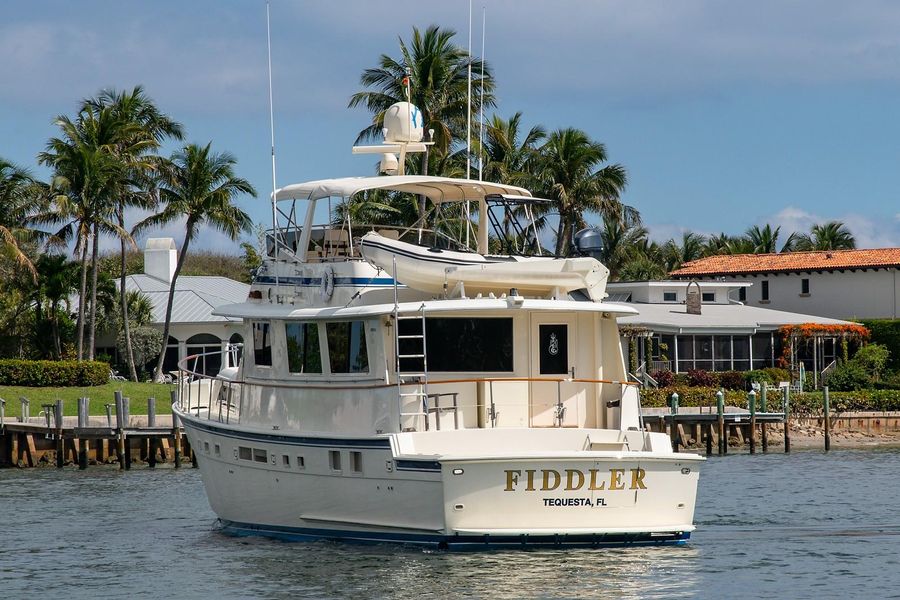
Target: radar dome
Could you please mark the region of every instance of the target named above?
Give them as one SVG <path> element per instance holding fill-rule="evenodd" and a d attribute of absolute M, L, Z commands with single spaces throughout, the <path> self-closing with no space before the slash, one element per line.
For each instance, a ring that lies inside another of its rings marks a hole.
<path fill-rule="evenodd" d="M 421 111 L 413 104 L 406 102 L 397 102 L 388 108 L 385 113 L 383 125 L 385 142 L 389 143 L 400 142 L 420 142 L 423 138 L 423 117 Z"/>

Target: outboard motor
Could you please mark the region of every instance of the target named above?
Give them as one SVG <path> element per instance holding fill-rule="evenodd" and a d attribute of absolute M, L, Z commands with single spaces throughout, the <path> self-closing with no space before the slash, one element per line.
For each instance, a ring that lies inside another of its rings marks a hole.
<path fill-rule="evenodd" d="M 574 252 L 577 256 L 583 256 L 595 258 L 596 260 L 600 261 L 602 257 L 603 243 L 601 228 L 593 227 L 583 229 L 579 231 L 573 236 Z"/>

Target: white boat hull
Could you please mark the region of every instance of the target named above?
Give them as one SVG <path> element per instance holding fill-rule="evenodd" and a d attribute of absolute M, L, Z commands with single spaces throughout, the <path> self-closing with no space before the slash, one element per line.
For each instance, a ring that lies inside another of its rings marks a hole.
<path fill-rule="evenodd" d="M 537 545 L 593 545 L 684 542 L 691 533 L 700 457 L 668 453 L 575 451 L 568 453 L 552 452 L 541 455 L 410 457 L 398 456 L 389 436 L 364 439 L 306 437 L 250 432 L 180 413 L 187 435 L 197 458 L 209 500 L 227 531 L 237 534 L 259 534 L 288 539 L 338 539 L 356 541 L 409 543 L 446 548 Z M 257 461 L 239 458 L 241 447 L 258 452 Z M 334 452 L 340 454 L 340 472 L 329 462 Z M 359 465 L 354 465 L 351 453 L 358 453 Z"/>

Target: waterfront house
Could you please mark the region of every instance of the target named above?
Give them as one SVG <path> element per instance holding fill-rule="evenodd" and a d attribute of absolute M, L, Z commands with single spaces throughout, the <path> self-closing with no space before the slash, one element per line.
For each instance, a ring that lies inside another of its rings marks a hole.
<path fill-rule="evenodd" d="M 178 361 L 190 355 L 221 350 L 228 343 L 243 342 L 241 320 L 214 315 L 213 311 L 219 306 L 246 301 L 250 289 L 249 285 L 226 277 L 216 276 L 194 276 L 181 275 L 177 278 L 169 336 L 165 349 L 164 373 L 177 370 Z M 153 238 L 147 240 L 144 253 L 144 273 L 126 276 L 126 290 L 139 290 L 153 305 L 151 326 L 163 330 L 169 290 L 177 262 L 177 252 L 174 240 L 170 238 Z M 202 358 L 197 369 L 207 374 L 215 374 L 221 366 L 221 355 L 217 354 Z M 115 336 L 109 335 L 98 339 L 97 351 L 116 357 Z"/>
<path fill-rule="evenodd" d="M 872 318 L 895 319 L 900 315 L 900 248 L 867 249 L 710 256 L 686 263 L 670 274 L 672 279 L 740 283 L 753 283 L 751 287 L 736 288 L 731 297 L 748 305 L 841 319 L 861 319 Z"/>
<path fill-rule="evenodd" d="M 733 299 L 753 286 L 748 282 L 666 280 L 662 281 L 616 282 L 608 284 L 609 302 L 634 303 L 640 314 L 619 317 L 626 360 L 632 358 L 648 372 L 663 370 L 683 372 L 693 369 L 714 371 L 745 370 L 781 366 L 785 351 L 781 327 L 788 325 L 819 325 L 848 326 L 853 324 L 846 321 L 743 304 Z M 838 336 L 826 335 L 809 344 L 798 344 L 793 355 L 811 373 L 819 374 L 833 364 L 840 351 Z"/>

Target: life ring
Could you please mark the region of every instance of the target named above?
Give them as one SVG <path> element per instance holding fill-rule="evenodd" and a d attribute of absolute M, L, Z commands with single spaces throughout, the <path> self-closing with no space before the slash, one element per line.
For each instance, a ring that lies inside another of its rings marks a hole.
<path fill-rule="evenodd" d="M 329 266 L 323 271 L 320 286 L 320 296 L 323 301 L 327 301 L 332 297 L 334 290 L 334 273 L 333 268 Z"/>

